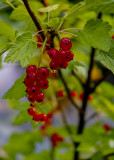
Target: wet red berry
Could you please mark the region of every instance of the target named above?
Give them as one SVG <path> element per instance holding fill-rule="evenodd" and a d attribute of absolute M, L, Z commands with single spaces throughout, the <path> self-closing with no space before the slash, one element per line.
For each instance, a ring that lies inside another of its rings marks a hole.
<path fill-rule="evenodd" d="M 56 62 L 51 61 L 49 65 L 52 70 L 56 70 L 58 68 L 58 64 L 54 63 Z"/>
<path fill-rule="evenodd" d="M 59 68 L 63 68 L 64 69 L 68 66 L 68 62 L 62 62 L 61 64 L 60 62 Z"/>
<path fill-rule="evenodd" d="M 108 124 L 104 124 L 103 126 L 106 132 L 107 130 L 107 132 L 110 131 L 110 126 Z"/>
<path fill-rule="evenodd" d="M 77 94 L 76 91 L 72 91 L 71 90 L 70 95 L 72 98 L 76 97 Z"/>
<path fill-rule="evenodd" d="M 59 55 L 59 51 L 53 48 L 51 48 L 48 53 L 49 57 L 53 60 L 56 60 L 56 57 L 57 59 Z"/>
<path fill-rule="evenodd" d="M 61 39 L 60 43 L 60 47 L 64 50 L 68 50 L 71 49 L 72 45 L 72 44 L 71 40 L 67 38 L 62 38 L 64 39 Z"/>
<path fill-rule="evenodd" d="M 29 81 L 29 79 L 25 78 L 24 81 L 25 86 L 28 87 L 32 86 L 34 83 L 34 81 Z"/>
<path fill-rule="evenodd" d="M 48 69 L 44 67 L 40 67 L 37 72 L 37 76 L 41 79 L 46 79 L 49 75 L 49 70 Z"/>
<path fill-rule="evenodd" d="M 28 114 L 32 116 L 36 113 L 35 109 L 31 107 L 28 109 Z"/>
<path fill-rule="evenodd" d="M 39 121 L 39 114 L 37 113 L 36 112 L 33 116 L 33 120 L 35 121 Z"/>
<path fill-rule="evenodd" d="M 34 102 L 35 100 L 35 96 L 33 95 L 29 95 L 28 98 L 29 102 Z"/>
<path fill-rule="evenodd" d="M 32 81 L 35 82 L 36 80 L 36 74 L 32 72 L 28 74 L 27 73 L 26 77 L 28 80 L 32 82 Z"/>
<path fill-rule="evenodd" d="M 64 95 L 64 94 L 63 90 L 59 90 L 57 93 L 58 97 L 63 97 Z"/>
<path fill-rule="evenodd" d="M 44 94 L 41 92 L 37 94 L 36 97 L 36 101 L 39 102 L 43 102 L 44 98 Z"/>
<path fill-rule="evenodd" d="M 38 87 L 38 88 L 47 89 L 49 87 L 49 83 L 47 79 L 42 79 L 44 80 L 40 79 L 39 79 L 36 84 Z"/>
<path fill-rule="evenodd" d="M 28 74 L 32 72 L 35 73 L 37 72 L 37 69 L 35 65 L 31 65 L 27 67 L 26 72 Z"/>
<path fill-rule="evenodd" d="M 43 114 L 39 114 L 39 121 L 46 121 L 47 120 L 47 116 L 46 115 L 42 113 Z"/>
<path fill-rule="evenodd" d="M 112 39 L 114 39 L 114 35 L 112 35 Z"/>

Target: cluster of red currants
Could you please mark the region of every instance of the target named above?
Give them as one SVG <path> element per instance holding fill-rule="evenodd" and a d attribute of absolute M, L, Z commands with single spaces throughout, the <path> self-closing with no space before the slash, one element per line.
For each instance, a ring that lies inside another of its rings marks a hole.
<path fill-rule="evenodd" d="M 31 104 L 32 107 L 32 103 L 36 102 L 41 103 L 39 102 L 43 102 L 44 98 L 44 95 L 42 91 L 43 89 L 47 89 L 49 87 L 49 83 L 47 79 L 47 78 L 49 75 L 49 70 L 47 68 L 43 67 L 40 67 L 38 70 L 37 67 L 35 65 L 32 65 L 28 66 L 26 70 L 26 75 L 27 73 L 25 80 L 24 78 L 24 83 L 27 88 L 26 87 L 26 91 L 29 96 L 28 95 L 28 99 Z M 30 108 L 30 115 L 32 115 L 34 120 L 37 121 L 38 121 L 42 120 L 42 117 L 44 117 L 43 119 L 44 122 L 46 115 L 41 114 L 39 118 L 39 116 L 40 115 L 35 112 L 35 109 Z"/>
<path fill-rule="evenodd" d="M 42 122 L 44 121 L 45 123 L 47 119 L 47 116 L 45 114 L 41 113 L 37 113 L 35 109 L 36 108 L 30 107 L 28 110 L 28 114 L 31 116 L 33 116 L 33 120 L 37 122 L 39 121 Z"/>
<path fill-rule="evenodd" d="M 52 61 L 51 61 L 49 65 L 52 70 L 56 70 L 58 68 L 66 68 L 68 65 L 68 61 L 69 63 L 72 59 L 73 60 L 74 55 L 70 50 L 72 46 L 72 44 L 71 40 L 67 38 L 63 38 L 62 40 L 61 38 L 60 45 L 60 50 L 58 51 L 57 49 L 51 48 L 48 53 L 48 54 Z"/>
<path fill-rule="evenodd" d="M 31 102 L 35 102 L 35 101 L 39 102 L 43 102 L 44 96 L 43 92 L 41 92 L 41 89 L 47 89 L 49 85 L 49 83 L 47 79 L 47 78 L 49 75 L 49 71 L 48 69 L 44 67 L 40 67 L 38 70 L 35 65 L 31 65 L 27 67 L 26 72 L 27 73 L 26 77 L 24 81 L 26 87 L 27 87 L 26 91 L 29 96 L 28 95 L 28 100 Z"/>
<path fill-rule="evenodd" d="M 53 133 L 51 137 L 51 139 L 53 147 L 56 147 L 57 146 L 57 142 L 63 142 L 64 140 L 64 138 L 60 136 L 56 133 Z"/>

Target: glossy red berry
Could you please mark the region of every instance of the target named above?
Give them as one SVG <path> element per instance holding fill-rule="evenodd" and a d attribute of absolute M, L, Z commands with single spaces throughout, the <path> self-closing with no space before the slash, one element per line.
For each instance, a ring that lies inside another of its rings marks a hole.
<path fill-rule="evenodd" d="M 44 67 L 40 67 L 37 72 L 37 76 L 41 79 L 46 79 L 49 75 L 49 70 L 48 69 Z"/>
<path fill-rule="evenodd" d="M 29 102 L 34 102 L 35 100 L 35 96 L 33 95 L 29 95 L 28 98 Z"/>
<path fill-rule="evenodd" d="M 112 39 L 114 39 L 114 35 L 112 35 Z"/>
<path fill-rule="evenodd" d="M 37 69 L 35 65 L 31 65 L 27 67 L 26 72 L 28 74 L 32 72 L 35 73 L 37 72 Z"/>
<path fill-rule="evenodd" d="M 70 95 L 72 98 L 76 97 L 77 94 L 76 91 L 72 91 L 71 90 Z"/>
<path fill-rule="evenodd" d="M 43 102 L 44 98 L 44 94 L 41 92 L 37 94 L 36 97 L 36 101 L 39 102 Z"/>
<path fill-rule="evenodd" d="M 35 121 L 39 121 L 39 114 L 37 113 L 36 112 L 33 116 L 33 120 Z"/>
<path fill-rule="evenodd" d="M 52 77 L 56 78 L 55 77 L 57 76 L 57 72 L 53 72 L 51 73 Z"/>
<path fill-rule="evenodd" d="M 68 50 L 71 49 L 72 45 L 72 44 L 71 40 L 67 38 L 62 38 L 64 39 L 61 39 L 60 43 L 60 47 L 64 50 Z"/>
<path fill-rule="evenodd" d="M 57 60 L 56 59 L 59 55 L 59 51 L 53 48 L 51 48 L 48 53 L 49 57 L 53 60 Z"/>
<path fill-rule="evenodd" d="M 71 51 L 70 54 L 66 56 L 66 61 L 68 62 L 72 60 L 73 60 L 74 56 L 74 55 Z"/>
<path fill-rule="evenodd" d="M 103 126 L 106 132 L 107 130 L 107 132 L 110 131 L 110 126 L 108 124 L 104 124 Z"/>
<path fill-rule="evenodd" d="M 34 83 L 34 81 L 29 81 L 29 79 L 25 78 L 24 81 L 25 86 L 28 87 L 32 86 Z"/>
<path fill-rule="evenodd" d="M 59 68 L 63 68 L 64 69 L 68 66 L 68 62 L 61 62 L 59 66 Z"/>
<path fill-rule="evenodd" d="M 28 114 L 32 116 L 36 113 L 35 109 L 31 107 L 28 109 Z"/>
<path fill-rule="evenodd" d="M 44 80 L 40 79 L 39 79 L 36 84 L 38 87 L 38 88 L 47 89 L 49 87 L 49 83 L 47 79 L 42 79 Z"/>
<path fill-rule="evenodd" d="M 36 78 L 36 74 L 32 72 L 28 74 L 27 73 L 26 78 L 31 82 L 35 82 L 37 77 Z"/>
<path fill-rule="evenodd" d="M 52 70 L 56 70 L 57 69 L 59 65 L 56 63 L 52 61 L 51 61 L 49 65 Z"/>
<path fill-rule="evenodd" d="M 39 121 L 46 121 L 47 120 L 47 116 L 44 114 L 39 114 Z"/>
<path fill-rule="evenodd" d="M 43 43 L 43 41 L 40 36 L 37 36 L 37 42 Z M 41 44 L 37 44 L 37 46 L 39 49 L 42 45 Z"/>
<path fill-rule="evenodd" d="M 57 93 L 58 97 L 63 97 L 64 95 L 64 94 L 63 90 L 59 90 Z"/>

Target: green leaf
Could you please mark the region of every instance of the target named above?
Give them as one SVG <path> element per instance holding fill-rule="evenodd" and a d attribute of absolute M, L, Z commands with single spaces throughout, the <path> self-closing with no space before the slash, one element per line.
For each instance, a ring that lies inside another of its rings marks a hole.
<path fill-rule="evenodd" d="M 85 2 L 83 1 L 78 3 L 74 5 L 72 5 L 74 6 L 70 8 L 65 16 L 66 17 L 71 13 L 73 12 L 82 6 L 85 5 Z"/>
<path fill-rule="evenodd" d="M 107 52 L 109 51 L 111 44 L 111 36 L 109 34 L 109 30 L 110 32 L 111 27 L 107 22 L 103 22 L 103 21 L 98 19 L 96 20 L 92 19 L 90 20 L 85 24 L 84 29 L 78 32 L 78 37 L 81 41 L 86 43 L 91 46 L 95 48 L 100 49 Z"/>
<path fill-rule="evenodd" d="M 55 10 L 59 7 L 58 3 L 57 5 L 54 5 L 42 8 L 39 9 L 40 12 L 49 12 Z"/>
<path fill-rule="evenodd" d="M 75 60 L 71 60 L 73 61 L 69 62 L 68 68 L 71 70 L 77 69 L 77 67 L 84 67 L 84 65 L 80 62 Z"/>
<path fill-rule="evenodd" d="M 95 11 L 96 13 L 100 13 L 101 12 L 105 14 L 114 14 L 114 1 L 112 0 L 93 0 L 95 1 L 91 0 L 86 0 L 87 4 L 89 10 Z"/>
<path fill-rule="evenodd" d="M 7 38 L 9 37 L 6 36 L 0 36 L 0 50 L 1 50 L 7 47 L 8 43 L 12 42 Z"/>
<path fill-rule="evenodd" d="M 95 96 L 93 100 L 91 103 L 93 107 L 99 111 L 102 111 L 103 112 L 112 119 L 114 119 L 114 115 L 113 117 L 114 112 L 114 108 L 113 105 L 114 107 L 114 102 L 113 102 L 105 97 L 104 97 L 101 95 L 97 94 L 95 99 Z"/>
<path fill-rule="evenodd" d="M 94 154 L 92 158 L 92 160 L 104 160 L 101 152 L 98 152 Z"/>
<path fill-rule="evenodd" d="M 14 40 L 15 36 L 15 31 L 10 24 L 9 24 L 5 22 L 0 22 L 0 35 L 4 35 L 9 37 L 10 40 Z"/>
<path fill-rule="evenodd" d="M 97 59 L 98 60 L 106 67 L 114 73 L 114 40 L 112 40 L 111 48 L 109 52 L 105 52 L 101 50 L 99 52 L 96 57 Z"/>
<path fill-rule="evenodd" d="M 28 113 L 26 109 L 25 110 L 20 112 L 16 117 L 13 122 L 13 125 L 20 125 L 25 123 L 32 119 L 32 116 L 31 118 L 29 114 L 28 116 Z"/>
<path fill-rule="evenodd" d="M 18 37 L 17 37 L 16 41 L 10 49 L 9 52 L 5 58 L 5 62 L 9 63 L 13 63 L 17 61 L 20 61 L 22 67 L 24 67 L 28 65 L 31 60 L 32 57 L 35 56 L 36 52 L 35 50 L 36 48 L 36 43 L 32 41 L 32 33 L 28 32 L 26 33 L 25 33 L 21 35 Z"/>
<path fill-rule="evenodd" d="M 17 80 L 16 81 L 14 85 L 3 95 L 3 99 L 16 99 L 17 100 L 25 96 L 25 92 L 26 88 L 23 82 L 25 77 L 25 74 L 23 75 Z"/>
<path fill-rule="evenodd" d="M 32 153 L 34 149 L 36 141 L 37 142 L 41 142 L 42 140 L 42 138 L 40 132 L 38 132 L 38 130 L 34 132 L 32 132 L 16 133 L 12 134 L 8 143 L 9 144 L 6 144 L 4 148 L 5 148 L 5 152 L 6 150 L 8 154 L 14 159 L 14 158 L 17 153 L 21 153 L 25 155 L 28 155 Z"/>
<path fill-rule="evenodd" d="M 46 21 L 45 25 L 51 27 L 57 28 L 61 20 L 60 18 L 54 18 L 50 19 L 51 20 L 47 23 Z"/>

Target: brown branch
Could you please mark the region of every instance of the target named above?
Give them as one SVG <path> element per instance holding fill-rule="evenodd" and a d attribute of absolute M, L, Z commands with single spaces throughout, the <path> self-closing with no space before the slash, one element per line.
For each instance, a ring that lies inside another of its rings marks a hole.
<path fill-rule="evenodd" d="M 110 75 L 111 71 L 107 71 L 105 75 L 104 73 L 104 76 L 96 83 L 94 87 L 90 89 L 90 94 L 94 92 L 99 85 Z"/>
<path fill-rule="evenodd" d="M 64 85 L 67 95 L 72 104 L 79 110 L 80 113 L 81 111 L 80 107 L 76 104 L 70 95 L 70 91 L 64 78 L 60 69 L 58 69 L 58 73 L 61 80 Z"/>
<path fill-rule="evenodd" d="M 90 63 L 89 67 L 88 76 L 85 87 L 84 93 L 84 97 L 83 101 L 82 106 L 83 113 L 79 113 L 79 125 L 77 130 L 77 134 L 82 134 L 83 130 L 84 130 L 85 122 L 85 114 L 87 106 L 87 104 L 89 93 L 90 84 L 91 76 L 91 72 L 93 67 L 94 61 L 95 50 L 96 49 L 92 48 L 91 55 Z M 75 155 L 74 156 L 74 160 L 78 160 L 79 156 L 79 152 L 76 150 Z M 76 142 L 75 145 L 76 149 L 78 149 L 77 148 L 80 144 L 81 143 Z"/>
<path fill-rule="evenodd" d="M 33 21 L 35 25 L 38 30 L 38 31 L 42 30 L 42 29 L 34 13 L 31 9 L 27 0 L 23 0 L 23 2 L 27 10 Z M 44 42 L 45 39 L 45 36 L 43 32 L 40 33 L 40 34 Z"/>

